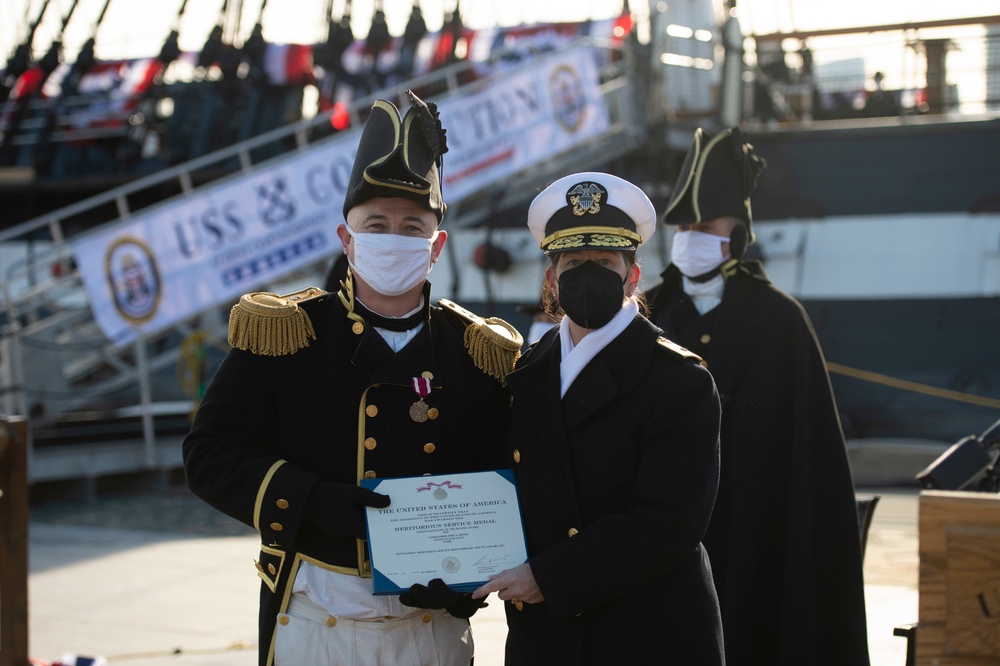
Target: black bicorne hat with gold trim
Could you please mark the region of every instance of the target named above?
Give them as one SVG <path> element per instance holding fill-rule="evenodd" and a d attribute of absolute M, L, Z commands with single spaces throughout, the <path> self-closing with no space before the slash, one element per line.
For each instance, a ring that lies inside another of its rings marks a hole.
<path fill-rule="evenodd" d="M 390 101 L 377 100 L 373 106 L 362 133 L 345 198 L 343 212 L 345 219 L 350 209 L 373 198 L 382 197 L 403 197 L 414 201 L 435 213 L 440 223 L 446 208 L 443 198 L 441 176 L 442 156 L 447 150 L 445 131 L 441 125 L 437 108 L 433 102 L 425 103 L 407 89 L 412 104 L 404 118 Z"/>
<path fill-rule="evenodd" d="M 722 217 L 732 216 L 744 220 L 752 241 L 752 218 L 750 197 L 755 192 L 760 174 L 766 166 L 765 160 L 756 154 L 746 134 L 738 128 L 729 128 L 713 136 L 697 128 L 662 220 L 669 225 L 692 224 Z"/>
<path fill-rule="evenodd" d="M 584 172 L 566 176 L 550 184 L 533 200 L 528 213 L 528 226 L 543 251 L 547 254 L 576 250 L 603 250 L 634 251 L 654 233 L 656 218 L 655 209 L 646 195 L 635 185 L 611 174 L 595 172 Z"/>

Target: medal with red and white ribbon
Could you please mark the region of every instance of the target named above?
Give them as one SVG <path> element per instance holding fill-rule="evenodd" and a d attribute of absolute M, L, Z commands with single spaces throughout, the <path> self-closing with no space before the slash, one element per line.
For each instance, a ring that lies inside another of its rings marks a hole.
<path fill-rule="evenodd" d="M 431 380 L 423 377 L 412 377 L 411 384 L 414 391 L 418 396 L 418 400 L 409 409 L 409 414 L 412 420 L 419 423 L 427 421 L 429 408 L 424 399 L 431 391 Z"/>

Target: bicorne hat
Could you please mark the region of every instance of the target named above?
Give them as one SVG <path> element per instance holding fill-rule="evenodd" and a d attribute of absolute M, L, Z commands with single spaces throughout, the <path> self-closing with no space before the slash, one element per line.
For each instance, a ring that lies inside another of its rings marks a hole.
<path fill-rule="evenodd" d="M 656 218 L 655 209 L 647 196 L 635 185 L 611 174 L 595 172 L 584 172 L 569 175 L 555 181 L 535 197 L 528 210 L 528 227 L 543 251 L 548 254 L 573 250 L 601 250 L 634 251 L 654 233 Z"/>
<path fill-rule="evenodd" d="M 373 198 L 382 197 L 403 197 L 414 201 L 435 213 L 440 223 L 446 208 L 443 198 L 441 178 L 442 156 L 447 150 L 445 131 L 442 127 L 436 105 L 432 102 L 425 103 L 407 89 L 412 104 L 404 118 L 390 101 L 377 100 L 373 106 L 362 133 L 345 198 L 343 212 L 345 219 L 350 209 Z"/>
<path fill-rule="evenodd" d="M 693 224 L 721 217 L 733 216 L 744 220 L 752 243 L 752 219 L 750 198 L 756 189 L 759 176 L 767 163 L 756 154 L 745 133 L 738 128 L 729 128 L 712 136 L 699 127 L 695 133 L 662 220 L 669 225 Z"/>

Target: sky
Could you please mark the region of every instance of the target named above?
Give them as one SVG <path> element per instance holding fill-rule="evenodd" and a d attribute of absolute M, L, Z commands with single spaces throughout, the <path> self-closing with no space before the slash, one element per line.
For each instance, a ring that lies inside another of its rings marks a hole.
<path fill-rule="evenodd" d="M 1000 13 L 999 0 L 836 0 L 737 0 L 737 17 L 745 35 L 863 26 L 996 15 Z M 183 0 L 110 0 L 104 22 L 96 34 L 98 59 L 155 57 L 171 28 L 179 28 L 181 50 L 198 52 L 220 15 L 224 0 L 189 0 L 180 22 L 177 16 Z M 629 0 L 461 0 L 462 21 L 471 29 L 543 22 L 609 18 L 618 14 Z M 325 37 L 324 12 L 328 0 L 228 0 L 232 6 L 242 2 L 243 9 L 240 36 L 245 37 L 260 17 L 266 41 L 277 43 L 317 43 Z M 906 46 L 901 33 L 882 43 L 888 33 L 830 38 L 820 44 L 835 44 L 838 48 L 825 52 L 812 45 L 818 67 L 827 59 L 843 58 L 862 48 L 868 53 L 861 79 L 871 78 L 875 67 L 887 71 L 886 88 L 905 89 L 920 85 L 919 56 Z M 36 20 L 45 0 L 0 0 L 0 68 L 23 38 L 31 21 Z M 415 0 L 352 0 L 352 24 L 356 37 L 366 36 L 376 1 L 382 3 L 392 35 L 401 34 Z M 72 63 L 81 45 L 94 33 L 95 22 L 107 0 L 80 0 L 63 36 L 65 62 Z M 967 67 L 980 68 L 961 86 L 963 99 L 985 99 L 985 86 L 981 63 L 985 62 L 980 43 L 948 54 L 949 77 Z M 35 35 L 35 58 L 40 58 L 51 43 L 74 0 L 51 0 Z M 445 13 L 452 11 L 459 0 L 418 0 L 429 29 L 439 30 Z M 631 8 L 642 26 L 650 7 L 644 0 L 631 0 Z M 652 0 L 676 6 L 714 1 L 721 17 L 721 0 Z M 332 0 L 334 16 L 342 15 L 345 0 Z M 965 29 L 983 34 L 982 27 Z"/>

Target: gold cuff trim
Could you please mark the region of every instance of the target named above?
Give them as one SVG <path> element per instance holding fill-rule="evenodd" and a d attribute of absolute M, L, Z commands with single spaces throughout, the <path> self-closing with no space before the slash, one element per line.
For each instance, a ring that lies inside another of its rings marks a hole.
<path fill-rule="evenodd" d="M 261 482 L 256 496 L 253 514 L 253 526 L 259 533 L 260 529 L 259 521 L 261 509 L 268 485 L 279 467 L 288 462 L 284 460 L 279 460 L 272 465 Z"/>

